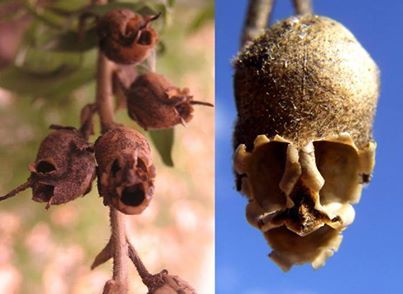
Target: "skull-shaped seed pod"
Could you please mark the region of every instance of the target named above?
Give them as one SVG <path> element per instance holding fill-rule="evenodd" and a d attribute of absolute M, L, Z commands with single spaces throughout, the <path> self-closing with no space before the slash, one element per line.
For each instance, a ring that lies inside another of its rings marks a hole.
<path fill-rule="evenodd" d="M 132 64 L 141 62 L 148 57 L 158 41 L 158 35 L 150 26 L 151 21 L 155 20 L 160 15 L 152 16 L 141 16 L 128 9 L 117 9 L 109 12 L 98 21 L 97 29 L 100 42 L 100 47 L 103 53 L 112 61 L 121 64 Z"/>
<path fill-rule="evenodd" d="M 86 194 L 91 190 L 92 182 L 95 178 L 96 165 L 92 147 L 85 139 L 81 132 L 73 128 L 53 126 L 54 131 L 49 134 L 42 142 L 39 148 L 35 162 L 29 165 L 29 169 L 31 174 L 26 184 L 22 185 L 26 188 L 31 187 L 33 195 L 33 200 L 39 202 L 46 202 L 47 206 L 61 204 L 68 202 Z M 17 189 L 2 197 L 4 199 L 14 195 L 22 189 Z"/>
<path fill-rule="evenodd" d="M 310 263 L 316 268 L 324 264 L 325 260 L 337 250 L 341 241 L 341 231 L 354 221 L 353 204 L 359 201 L 363 184 L 368 181 L 374 167 L 375 147 L 372 137 L 372 127 L 379 91 L 379 73 L 376 64 L 351 33 L 340 23 L 325 17 L 310 15 L 287 18 L 274 25 L 244 49 L 237 57 L 234 63 L 235 69 L 234 84 L 238 117 L 234 138 L 236 151 L 234 164 L 240 190 L 247 195 L 249 201 L 246 214 L 248 221 L 262 231 L 274 251 L 269 256 L 286 271 L 294 264 Z"/>
<path fill-rule="evenodd" d="M 149 204 L 153 196 L 155 171 L 151 156 L 151 150 L 146 138 L 136 130 L 124 127 L 118 127 L 108 131 L 96 140 L 95 147 L 95 155 L 98 165 L 98 186 L 100 195 L 104 198 L 105 204 L 110 204 L 125 214 L 140 214 Z"/>
<path fill-rule="evenodd" d="M 212 104 L 193 100 L 193 96 L 191 96 L 187 88 L 181 89 L 175 86 L 163 76 L 149 71 L 148 73 L 141 75 L 135 80 L 127 91 L 127 104 L 129 116 L 145 129 L 153 129 L 170 128 L 180 123 L 185 124 L 192 119 L 193 107 L 196 104 L 208 106 L 212 106 Z"/>

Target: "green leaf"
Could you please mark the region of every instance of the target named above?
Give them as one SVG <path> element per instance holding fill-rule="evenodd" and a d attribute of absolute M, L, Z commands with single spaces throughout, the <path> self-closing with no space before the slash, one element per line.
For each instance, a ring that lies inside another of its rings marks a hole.
<path fill-rule="evenodd" d="M 68 68 L 63 67 L 56 69 L 52 72 L 44 73 L 38 73 L 27 71 L 26 69 L 15 66 L 11 66 L 0 72 L 0 87 L 19 94 L 29 96 L 31 97 L 62 98 L 69 95 L 73 91 L 83 85 L 93 80 L 95 75 L 95 69 L 81 68 L 73 70 Z"/>
<path fill-rule="evenodd" d="M 167 0 L 167 4 L 169 7 L 173 7 L 175 5 L 176 1 L 177 0 Z"/>
<path fill-rule="evenodd" d="M 56 36 L 51 40 L 45 46 L 47 50 L 55 51 L 68 52 L 84 52 L 92 49 L 96 47 L 98 43 L 97 35 L 95 27 L 90 29 L 90 30 L 86 31 L 81 41 L 77 32 L 71 32 L 73 31 L 66 32 Z"/>
<path fill-rule="evenodd" d="M 76 13 L 85 8 L 89 4 L 85 2 L 87 1 L 77 0 L 70 0 L 68 1 L 64 0 L 60 0 L 58 1 L 52 2 L 47 5 L 46 8 L 52 11 L 57 14 L 63 15 L 67 15 L 68 16 Z"/>
<path fill-rule="evenodd" d="M 155 130 L 149 131 L 149 134 L 152 141 L 154 145 L 159 153 L 164 164 L 170 167 L 173 167 L 174 165 L 172 157 L 172 150 L 174 142 L 174 130 L 172 127 L 171 129 Z"/>
<path fill-rule="evenodd" d="M 166 10 L 165 5 L 158 3 L 152 3 L 144 1 L 139 1 L 134 3 L 126 2 L 112 2 L 104 5 L 100 5 L 92 6 L 85 11 L 99 16 L 104 15 L 110 11 L 116 9 L 129 9 L 142 14 L 148 15 L 152 15 L 160 12 L 164 13 Z"/>
<path fill-rule="evenodd" d="M 202 27 L 206 22 L 214 20 L 214 4 L 210 3 L 207 7 L 203 9 L 199 12 L 191 23 L 188 29 L 188 33 L 192 33 L 196 31 Z"/>

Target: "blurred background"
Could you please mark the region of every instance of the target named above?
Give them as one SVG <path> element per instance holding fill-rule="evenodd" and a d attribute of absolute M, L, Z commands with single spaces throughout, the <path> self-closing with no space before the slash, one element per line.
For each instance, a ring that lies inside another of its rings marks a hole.
<path fill-rule="evenodd" d="M 93 28 L 88 29 L 84 41 L 77 42 L 77 13 L 91 2 L 80 0 L 43 1 L 0 1 L 0 190 L 2 195 L 29 177 L 28 164 L 34 161 L 39 144 L 48 133 L 50 123 L 78 127 L 80 108 L 94 100 L 96 45 Z M 212 293 L 214 286 L 214 213 L 213 207 L 214 167 L 214 109 L 196 106 L 193 119 L 186 128 L 179 126 L 175 128 L 175 134 L 168 132 L 154 134 L 154 141 L 160 152 L 153 145 L 153 156 L 157 171 L 155 196 L 149 208 L 142 215 L 129 217 L 128 234 L 149 270 L 154 273 L 166 269 L 188 281 L 201 293 Z M 104 207 L 94 184 L 91 193 L 70 203 L 45 209 L 45 204 L 32 202 L 30 189 L 0 204 L 0 293 L 78 293 L 101 293 L 104 284 L 112 275 L 112 265 L 110 261 L 91 272 L 89 267 L 97 253 L 104 247 L 110 236 L 108 209 Z M 162 38 L 157 63 L 157 72 L 164 74 L 179 87 L 188 87 L 196 100 L 214 102 L 214 42 L 213 1 L 128 1 L 128 5 L 144 5 L 148 10 L 163 11 L 164 17 L 155 24 Z M 130 271 L 130 293 L 147 293 L 132 265 Z M 136 128 L 134 121 L 129 120 L 125 109 L 117 112 L 117 121 Z M 172 160 L 175 167 L 168 167 Z"/>
<path fill-rule="evenodd" d="M 315 13 L 333 18 L 348 27 L 377 63 L 381 71 L 381 92 L 375 124 L 374 135 L 377 142 L 377 161 L 373 179 L 369 186 L 364 189 L 360 203 L 356 207 L 356 221 L 343 233 L 344 238 L 338 252 L 328 260 L 325 266 L 315 271 L 308 265 L 293 267 L 289 273 L 283 273 L 267 256 L 271 250 L 259 231 L 247 224 L 245 217 L 246 198 L 236 192 L 232 170 L 232 133 L 236 115 L 234 105 L 231 60 L 238 51 L 241 30 L 247 5 L 247 0 L 232 1 L 216 0 L 216 176 L 216 293 L 234 293 L 261 294 L 265 293 L 288 294 L 345 293 L 403 293 L 403 285 L 401 281 L 403 254 L 401 247 L 403 241 L 402 228 L 403 193 L 399 185 L 402 179 L 403 151 L 403 128 L 402 121 L 403 101 L 400 97 L 403 89 L 402 76 L 403 61 L 401 55 L 403 51 L 403 43 L 401 17 L 403 10 L 403 2 L 395 0 L 386 2 L 357 0 L 353 1 L 313 1 Z M 291 1 L 277 0 L 272 20 L 276 21 L 292 15 L 294 11 L 291 5 Z"/>

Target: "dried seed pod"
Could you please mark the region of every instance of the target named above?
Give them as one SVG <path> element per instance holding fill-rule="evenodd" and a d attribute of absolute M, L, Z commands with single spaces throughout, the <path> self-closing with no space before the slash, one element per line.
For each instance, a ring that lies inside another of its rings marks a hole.
<path fill-rule="evenodd" d="M 169 275 L 167 271 L 164 271 L 160 274 L 158 284 L 152 287 L 149 286 L 149 294 L 175 294 L 179 293 L 184 294 L 196 294 L 196 292 L 189 283 L 184 280 L 178 276 L 174 275 Z"/>
<path fill-rule="evenodd" d="M 95 155 L 98 165 L 98 186 L 100 195 L 104 197 L 105 204 L 112 205 L 125 214 L 140 214 L 149 204 L 152 198 L 154 187 L 155 169 L 152 160 L 150 147 L 145 137 L 139 132 L 129 128 L 123 127 L 118 127 L 108 131 L 98 139 L 95 144 Z"/>
<path fill-rule="evenodd" d="M 180 123 L 184 124 L 192 119 L 193 105 L 197 104 L 201 105 L 212 106 L 212 104 L 198 101 L 194 101 L 187 88 L 180 89 L 172 85 L 164 76 L 151 72 L 149 72 L 138 77 L 127 91 L 127 101 L 129 116 L 146 130 L 150 128 L 155 129 L 170 128 Z"/>
<path fill-rule="evenodd" d="M 248 196 L 247 220 L 262 231 L 273 249 L 271 256 L 284 270 L 288 270 L 293 264 L 310 263 L 316 268 L 324 264 L 325 260 L 337 249 L 341 241 L 341 231 L 354 221 L 353 204 L 359 201 L 363 184 L 368 180 L 374 167 L 375 147 L 372 137 L 372 124 L 379 92 L 379 72 L 375 63 L 350 32 L 340 24 L 326 17 L 306 15 L 286 19 L 274 25 L 242 51 L 235 60 L 234 84 L 238 116 L 234 137 L 234 144 L 237 149 L 235 156 L 235 169 L 242 192 Z"/>
<path fill-rule="evenodd" d="M 95 160 L 92 146 L 87 142 L 79 131 L 73 128 L 53 126 L 54 131 L 49 134 L 41 143 L 35 162 L 29 165 L 29 169 L 31 174 L 24 188 L 32 187 L 33 200 L 39 202 L 47 202 L 47 206 L 61 204 L 71 201 L 80 196 L 87 194 L 91 189 L 92 182 L 95 178 Z M 4 199 L 14 195 L 14 191 L 3 197 Z"/>
<path fill-rule="evenodd" d="M 141 62 L 147 58 L 158 41 L 158 35 L 150 26 L 151 21 L 152 21 L 159 17 L 159 14 L 155 16 L 141 16 L 128 9 L 117 9 L 109 12 L 99 20 L 97 28 L 100 43 L 100 47 L 103 53 L 111 60 L 117 63 L 124 64 L 132 64 Z"/>

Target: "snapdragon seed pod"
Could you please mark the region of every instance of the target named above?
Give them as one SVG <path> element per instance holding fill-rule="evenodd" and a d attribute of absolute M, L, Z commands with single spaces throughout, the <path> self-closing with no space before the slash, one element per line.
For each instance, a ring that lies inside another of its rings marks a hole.
<path fill-rule="evenodd" d="M 354 221 L 355 214 L 352 205 L 359 201 L 365 179 L 369 179 L 374 166 L 376 144 L 372 137 L 372 125 L 379 93 L 379 71 L 375 63 L 351 33 L 341 24 L 326 17 L 310 15 L 287 18 L 274 25 L 240 52 L 235 61 L 234 85 L 238 115 L 234 138 L 235 156 L 234 163 L 240 190 L 248 196 L 247 215 L 248 221 L 263 232 L 273 250 L 271 256 L 285 271 L 295 264 L 310 263 L 316 268 L 324 264 L 325 260 L 337 250 L 341 241 L 341 231 Z"/>
<path fill-rule="evenodd" d="M 150 23 L 154 20 L 159 17 L 159 14 L 154 16 L 142 16 L 128 9 L 117 9 L 109 12 L 98 21 L 97 29 L 100 42 L 100 47 L 103 53 L 112 61 L 121 64 L 132 64 L 139 63 L 147 58 L 158 41 L 158 34 L 150 27 Z"/>
<path fill-rule="evenodd" d="M 174 86 L 164 76 L 151 72 L 149 72 L 138 77 L 129 88 L 127 92 L 127 104 L 129 116 L 145 129 L 152 129 L 171 128 L 178 124 L 185 124 L 192 119 L 193 105 L 197 105 L 213 106 L 212 104 L 193 100 L 193 96 L 191 96 L 188 88 L 180 89 Z"/>
<path fill-rule="evenodd" d="M 118 127 L 108 131 L 96 140 L 95 147 L 95 155 L 98 165 L 98 186 L 100 194 L 104 199 L 105 204 L 113 206 L 125 214 L 140 214 L 149 204 L 153 195 L 154 187 L 155 169 L 152 160 L 150 147 L 145 137 L 137 131 L 126 127 Z"/>
<path fill-rule="evenodd" d="M 51 126 L 54 130 L 41 143 L 35 162 L 29 165 L 29 169 L 31 174 L 27 182 L 22 186 L 25 188 L 31 187 L 34 201 L 47 203 L 47 207 L 68 202 L 88 193 L 91 189 L 92 182 L 95 178 L 95 160 L 92 147 L 85 139 L 81 132 L 73 128 L 67 127 Z M 14 195 L 22 189 L 17 189 L 2 197 L 1 200 L 5 199 Z"/>

